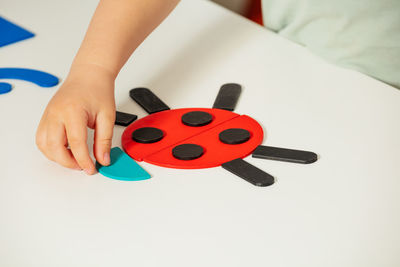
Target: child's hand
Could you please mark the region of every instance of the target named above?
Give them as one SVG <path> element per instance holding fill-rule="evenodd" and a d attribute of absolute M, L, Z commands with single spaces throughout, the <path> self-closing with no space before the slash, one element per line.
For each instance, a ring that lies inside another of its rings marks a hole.
<path fill-rule="evenodd" d="M 37 131 L 36 142 L 39 148 L 49 159 L 69 168 L 83 169 L 86 173 L 91 174 L 95 173 L 95 167 L 88 150 L 87 143 L 87 127 L 95 129 L 94 154 L 98 162 L 103 165 L 109 165 L 110 161 L 109 155 L 115 118 L 114 80 L 120 70 L 135 49 L 172 10 L 180 0 L 123 0 L 119 1 L 107 0 L 101 0 L 96 10 L 80 48 L 73 62 L 73 66 L 69 75 L 64 83 L 47 106 Z"/>
<path fill-rule="evenodd" d="M 97 161 L 103 165 L 110 165 L 110 152 L 115 116 L 114 83 L 114 76 L 106 70 L 98 66 L 92 65 L 81 65 L 72 68 L 68 77 L 62 86 L 49 103 L 45 111 L 41 120 L 37 131 L 36 140 L 37 145 L 47 158 L 60 164 L 68 168 L 82 169 L 88 174 L 95 174 L 95 166 L 89 154 L 87 143 L 87 127 L 95 129 L 94 154 Z"/>

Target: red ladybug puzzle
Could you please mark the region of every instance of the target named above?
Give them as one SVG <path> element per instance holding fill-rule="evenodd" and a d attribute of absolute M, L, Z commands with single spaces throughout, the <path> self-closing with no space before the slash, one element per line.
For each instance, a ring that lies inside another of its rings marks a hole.
<path fill-rule="evenodd" d="M 222 86 L 212 108 L 191 108 L 171 109 L 147 88 L 135 88 L 130 91 L 130 97 L 150 114 L 130 124 L 125 130 L 122 136 L 122 146 L 126 153 L 132 158 L 138 161 L 144 161 L 156 165 L 169 168 L 190 169 L 208 168 L 221 166 L 234 174 L 257 186 L 266 186 L 274 184 L 274 177 L 243 160 L 243 158 L 252 153 L 253 157 L 301 163 L 311 163 L 317 161 L 317 155 L 312 152 L 264 146 L 261 145 L 264 134 L 261 125 L 249 116 L 235 113 L 233 111 L 241 93 L 241 85 L 230 83 Z"/>

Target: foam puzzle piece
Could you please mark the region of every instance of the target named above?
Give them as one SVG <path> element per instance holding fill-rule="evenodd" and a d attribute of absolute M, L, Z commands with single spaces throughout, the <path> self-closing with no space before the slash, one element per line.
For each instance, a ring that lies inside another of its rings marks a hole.
<path fill-rule="evenodd" d="M 200 146 L 196 144 L 182 144 L 173 148 L 172 153 L 175 158 L 182 160 L 193 160 L 198 158 L 202 156 L 204 152 L 204 149 Z"/>
<path fill-rule="evenodd" d="M 232 128 L 222 131 L 219 135 L 219 137 L 220 141 L 226 144 L 241 144 L 248 141 L 249 140 L 251 136 L 250 132 L 244 129 L 238 128 Z"/>
<path fill-rule="evenodd" d="M 151 127 L 145 127 L 135 130 L 132 134 L 132 138 L 135 142 L 148 144 L 157 142 L 161 140 L 164 136 L 164 135 L 163 131 L 157 128 Z"/>
<path fill-rule="evenodd" d="M 134 122 L 127 127 L 122 135 L 122 146 L 127 154 L 137 161 L 143 161 L 144 158 L 161 150 L 174 145 L 188 138 L 208 130 L 224 122 L 232 119 L 241 115 L 229 111 L 217 109 L 203 108 L 184 108 L 180 109 L 176 109 L 163 111 L 148 115 Z M 132 133 L 139 128 L 144 128 L 146 127 L 153 127 L 162 130 L 164 134 L 163 138 L 157 142 L 151 143 L 140 143 L 132 140 Z M 199 127 L 194 127 L 183 124 L 181 117 L 185 114 L 192 111 L 201 111 L 210 113 L 213 117 L 212 122 L 206 125 Z M 171 153 L 170 157 L 173 158 Z"/>
<path fill-rule="evenodd" d="M 242 115 L 226 121 L 216 126 L 195 135 L 191 132 L 191 138 L 186 131 L 186 139 L 181 139 L 180 142 L 148 156 L 144 157 L 144 161 L 156 165 L 169 168 L 190 169 L 196 169 L 216 167 L 221 165 L 223 163 L 239 158 L 243 158 L 251 154 L 257 146 L 261 145 L 264 136 L 262 127 L 255 120 L 250 117 L 245 115 Z M 192 160 L 185 161 L 175 158 L 172 153 L 173 147 L 182 144 L 196 144 L 202 146 L 204 149 L 204 153 L 202 156 Z M 226 144 L 220 141 L 219 134 L 225 130 L 231 128 L 242 128 L 250 132 L 250 138 L 248 141 L 241 144 Z M 138 150 L 133 145 L 129 154 L 134 157 Z M 181 128 L 175 128 L 172 133 L 173 136 L 177 132 L 181 132 Z M 170 132 L 166 131 L 165 139 Z M 189 127 L 192 129 L 198 129 L 198 127 Z M 151 144 L 156 145 L 157 143 Z M 217 110 L 221 111 L 225 110 Z"/>
<path fill-rule="evenodd" d="M 11 84 L 0 82 L 0 94 L 5 94 L 11 91 L 12 89 L 12 88 Z"/>
<path fill-rule="evenodd" d="M 317 161 L 318 157 L 316 153 L 308 151 L 297 150 L 277 147 L 265 146 L 259 145 L 255 150 L 252 155 L 252 157 L 257 158 L 273 160 L 296 163 L 309 164 Z"/>
<path fill-rule="evenodd" d="M 223 168 L 238 176 L 254 185 L 259 186 L 268 186 L 274 184 L 274 177 L 258 168 L 254 166 L 240 158 L 222 164 Z"/>
<path fill-rule="evenodd" d="M 131 90 L 130 91 L 130 97 L 143 108 L 146 112 L 150 114 L 162 111 L 169 110 L 170 108 L 159 98 L 150 90 L 147 88 L 135 88 Z"/>
<path fill-rule="evenodd" d="M 22 68 L 0 68 L 0 79 L 14 79 L 28 81 L 42 87 L 52 87 L 58 84 L 60 80 L 56 77 L 48 73 L 42 71 L 30 69 Z"/>
<path fill-rule="evenodd" d="M 2 17 L 0 17 L 0 47 L 24 40 L 30 38 L 34 36 L 34 34 L 19 26 L 14 24 Z"/>
<path fill-rule="evenodd" d="M 223 85 L 222 85 L 217 96 L 213 105 L 213 108 L 224 109 L 224 110 L 233 111 L 235 108 L 240 96 L 242 88 L 241 85 L 234 83 L 228 83 Z"/>
<path fill-rule="evenodd" d="M 150 174 L 147 172 L 137 163 L 131 158 L 122 150 L 118 147 L 113 147 L 110 152 L 111 164 L 108 166 L 103 166 L 96 162 L 96 167 L 99 172 L 100 173 L 105 176 L 112 179 L 127 181 L 136 181 L 145 180 L 151 178 Z"/>
<path fill-rule="evenodd" d="M 116 111 L 116 118 L 115 123 L 116 125 L 125 126 L 125 127 L 127 126 L 137 119 L 137 115 L 126 113 L 118 111 Z"/>
<path fill-rule="evenodd" d="M 193 112 L 189 112 L 183 115 L 181 119 L 183 124 L 194 127 L 200 127 L 208 124 L 211 123 L 211 122 L 213 118 L 211 114 L 206 112 L 200 111 L 191 111 Z"/>

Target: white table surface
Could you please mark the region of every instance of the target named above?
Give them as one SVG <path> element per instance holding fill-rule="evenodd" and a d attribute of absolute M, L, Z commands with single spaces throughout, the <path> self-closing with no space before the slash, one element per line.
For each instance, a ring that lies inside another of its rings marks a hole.
<path fill-rule="evenodd" d="M 128 97 L 128 90 L 142 85 L 151 88 L 171 107 L 211 107 L 221 83 L 238 82 L 245 87 L 235 112 L 252 116 L 262 124 L 267 134 L 263 144 L 316 151 L 320 157 L 319 161 L 309 166 L 249 158 L 245 159 L 276 177 L 274 186 L 258 188 L 220 168 L 197 170 L 176 170 L 140 163 L 154 178 L 140 182 L 124 182 L 108 179 L 98 174 L 90 177 L 76 171 L 67 170 L 45 159 L 34 145 L 34 134 L 42 112 L 57 88 L 43 88 L 21 81 L 11 81 L 14 86 L 12 93 L 0 96 L 0 267 L 139 266 L 260 266 L 349 267 L 360 266 L 399 267 L 400 260 L 400 91 L 359 73 L 330 65 L 304 49 L 222 8 L 203 0 L 188 0 L 182 2 L 169 18 L 145 41 L 125 66 L 116 82 L 118 110 L 144 116 L 145 112 Z M 64 79 L 96 5 L 96 0 L 1 0 L 1 15 L 35 32 L 35 38 L 0 48 L 0 67 L 27 67 L 44 70 Z M 123 127 L 115 126 L 114 146 L 119 146 Z"/>

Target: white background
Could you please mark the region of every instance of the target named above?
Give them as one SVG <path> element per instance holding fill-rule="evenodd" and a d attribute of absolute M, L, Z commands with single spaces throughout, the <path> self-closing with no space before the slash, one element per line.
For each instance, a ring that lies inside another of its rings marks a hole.
<path fill-rule="evenodd" d="M 144 111 L 127 96 L 130 89 L 139 86 L 149 87 L 171 107 L 211 107 L 221 84 L 235 81 L 244 87 L 236 112 L 249 115 L 261 123 L 266 133 L 264 144 L 315 151 L 321 158 L 311 166 L 246 158 L 250 162 L 277 178 L 274 186 L 258 188 L 220 168 L 197 170 L 176 170 L 140 163 L 154 178 L 141 182 L 124 182 L 108 179 L 99 174 L 89 177 L 80 172 L 64 169 L 44 158 L 34 145 L 34 135 L 41 114 L 56 88 L 41 88 L 25 82 L 10 81 L 14 86 L 13 92 L 0 97 L 0 267 L 109 266 L 245 266 L 364 267 L 373 266 L 398 267 L 400 263 L 400 119 L 400 91 L 359 73 L 330 65 L 310 54 L 307 50 L 207 1 L 186 0 L 182 2 L 169 18 L 155 31 L 133 55 L 116 81 L 116 98 L 118 110 L 144 116 Z M 44 70 L 65 79 L 97 1 L 59 0 L 2 0 L 0 14 L 36 33 L 36 37 L 0 49 L 0 67 L 27 67 Z M 119 146 L 123 127 L 115 126 L 114 146 Z"/>

